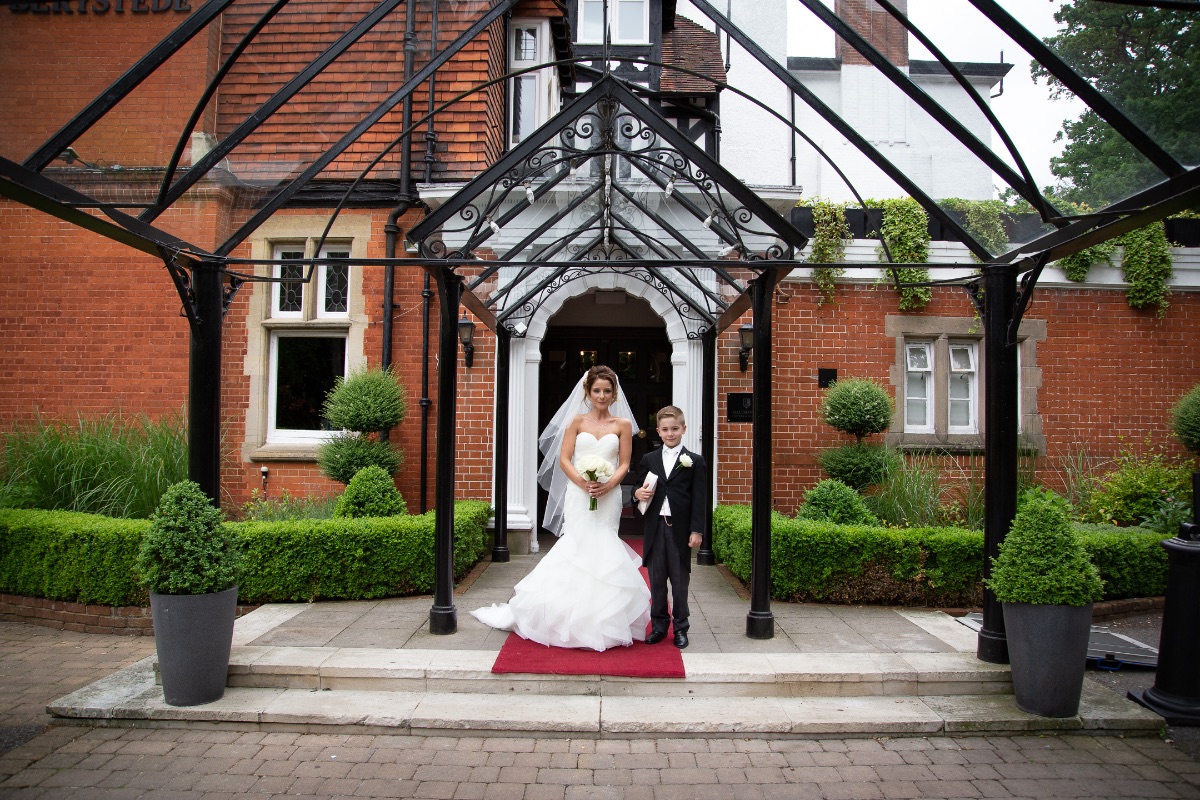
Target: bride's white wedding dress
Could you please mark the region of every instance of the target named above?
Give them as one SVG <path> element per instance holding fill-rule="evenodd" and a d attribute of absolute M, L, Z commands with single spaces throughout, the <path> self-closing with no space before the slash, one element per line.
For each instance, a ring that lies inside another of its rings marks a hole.
<path fill-rule="evenodd" d="M 521 637 L 550 646 L 602 650 L 644 640 L 649 619 L 650 591 L 638 569 L 642 559 L 617 536 L 622 504 L 619 487 L 599 498 L 597 510 L 590 510 L 587 492 L 570 482 L 564 499 L 563 534 L 530 573 L 514 587 L 514 597 L 507 603 L 474 610 L 471 615 L 493 628 L 516 631 Z M 619 454 L 619 437 L 611 432 L 597 439 L 589 432 L 580 432 L 575 440 L 574 461 L 593 453 L 616 465 Z"/>

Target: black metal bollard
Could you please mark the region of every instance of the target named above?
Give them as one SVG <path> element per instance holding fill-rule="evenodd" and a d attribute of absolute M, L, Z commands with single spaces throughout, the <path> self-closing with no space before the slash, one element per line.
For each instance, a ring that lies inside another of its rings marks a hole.
<path fill-rule="evenodd" d="M 1156 675 L 1154 686 L 1142 692 L 1129 692 L 1128 697 L 1165 718 L 1169 724 L 1180 726 L 1200 726 L 1200 629 L 1200 511 L 1200 472 L 1193 473 L 1193 523 L 1182 523 L 1177 537 L 1161 542 L 1168 553 L 1169 567 Z"/>

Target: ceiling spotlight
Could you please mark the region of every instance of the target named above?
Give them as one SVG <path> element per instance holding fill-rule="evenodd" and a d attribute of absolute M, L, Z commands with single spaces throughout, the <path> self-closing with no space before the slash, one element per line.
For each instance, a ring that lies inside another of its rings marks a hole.
<path fill-rule="evenodd" d="M 715 218 L 717 212 L 713 211 L 702 223 L 703 227 L 707 228 L 711 228 Z"/>
<path fill-rule="evenodd" d="M 672 176 L 666 186 L 664 190 L 664 196 L 669 198 L 672 194 L 675 188 L 676 181 L 674 176 Z"/>
<path fill-rule="evenodd" d="M 718 258 L 725 258 L 740 250 L 738 245 L 734 244 L 730 244 L 720 250 L 718 254 Z"/>
<path fill-rule="evenodd" d="M 527 200 L 530 205 L 534 204 L 535 200 L 535 194 L 531 182 L 524 183 L 524 188 Z"/>
<path fill-rule="evenodd" d="M 500 226 L 489 216 L 486 221 L 487 224 L 495 234 L 500 234 L 501 230 Z"/>

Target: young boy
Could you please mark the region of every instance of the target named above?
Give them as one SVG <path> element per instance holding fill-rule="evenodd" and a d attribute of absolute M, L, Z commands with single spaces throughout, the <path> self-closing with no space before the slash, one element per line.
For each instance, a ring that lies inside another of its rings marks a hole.
<path fill-rule="evenodd" d="M 687 427 L 683 411 L 676 406 L 666 406 L 656 416 L 658 434 L 663 442 L 663 447 L 646 454 L 640 462 L 637 475 L 639 486 L 634 493 L 636 500 L 649 502 L 644 512 L 643 562 L 647 567 L 651 591 L 651 630 L 646 639 L 646 644 L 655 644 L 666 637 L 669 624 L 674 621 L 674 645 L 680 649 L 688 647 L 688 591 L 692 548 L 700 545 L 705 522 L 708 484 L 706 464 L 700 455 L 689 451 L 680 444 Z M 658 478 L 653 488 L 645 486 L 650 473 Z M 671 609 L 667 603 L 668 581 L 671 588 Z"/>

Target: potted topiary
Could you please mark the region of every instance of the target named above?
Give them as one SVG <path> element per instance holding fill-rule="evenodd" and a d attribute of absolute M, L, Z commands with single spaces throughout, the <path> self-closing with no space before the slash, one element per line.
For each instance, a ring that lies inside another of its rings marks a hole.
<path fill-rule="evenodd" d="M 151 526 L 140 546 L 135 566 L 149 591 L 160 674 L 166 703 L 177 706 L 189 706 L 216 701 L 224 694 L 236 612 L 237 582 L 240 554 L 236 540 L 222 523 L 222 516 L 195 482 L 183 481 L 168 487 L 151 519 Z"/>
<path fill-rule="evenodd" d="M 1065 500 L 1039 488 L 1026 494 L 1010 530 L 1000 547 L 987 584 L 1002 604 L 1017 707 L 1027 712 L 1047 717 L 1070 717 L 1078 713 L 1086 660 L 1093 602 L 1101 598 L 1103 581 L 1071 527 Z"/>

